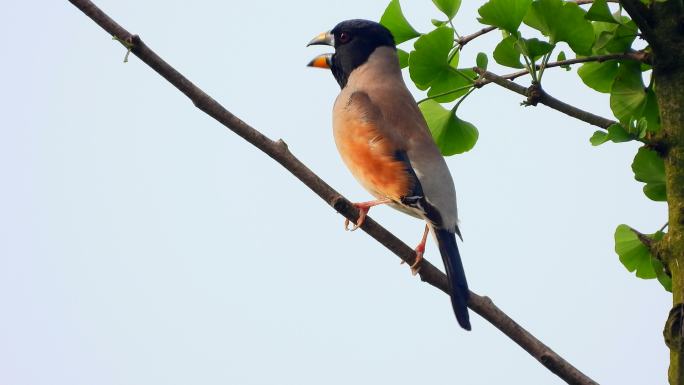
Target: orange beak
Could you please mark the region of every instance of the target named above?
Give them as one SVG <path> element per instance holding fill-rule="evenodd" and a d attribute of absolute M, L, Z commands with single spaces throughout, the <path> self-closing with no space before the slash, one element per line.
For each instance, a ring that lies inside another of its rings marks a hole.
<path fill-rule="evenodd" d="M 309 62 L 307 66 L 312 67 L 318 68 L 329 69 L 331 68 L 331 62 L 332 54 L 323 54 L 316 56 L 314 59 Z"/>

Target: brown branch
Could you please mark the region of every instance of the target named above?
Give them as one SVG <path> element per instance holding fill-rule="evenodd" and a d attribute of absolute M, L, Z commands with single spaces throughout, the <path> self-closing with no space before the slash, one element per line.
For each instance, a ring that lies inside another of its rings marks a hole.
<path fill-rule="evenodd" d="M 576 58 L 553 62 L 546 64 L 546 68 L 556 67 L 589 62 L 603 62 L 611 60 L 632 60 L 650 64 L 650 55 L 644 51 L 635 51 L 633 52 L 614 54 L 610 54 Z M 501 76 L 502 78 L 511 80 L 524 75 L 529 74 L 529 70 L 522 70 L 514 73 Z M 541 68 L 541 65 L 536 65 L 537 70 Z M 491 81 L 484 81 L 483 85 L 488 83 Z"/>
<path fill-rule="evenodd" d="M 456 42 L 458 44 L 459 48 L 460 49 L 469 42 L 478 37 L 483 35 L 496 29 L 498 27 L 492 26 L 484 28 L 472 34 L 463 36 L 457 39 Z"/>
<path fill-rule="evenodd" d="M 293 155 L 282 140 L 274 141 L 265 136 L 235 116 L 173 68 L 148 47 L 137 35 L 132 35 L 103 12 L 89 0 L 68 0 L 110 34 L 114 36 L 134 54 L 182 92 L 200 109 L 277 161 L 308 187 L 345 217 L 353 221 L 357 220 L 359 212 L 351 203 L 310 170 Z M 596 383 L 573 366 L 519 325 L 493 304 L 490 299 L 471 292 L 468 306 L 474 311 L 490 322 L 554 373 L 570 384 L 578 384 L 583 385 Z M 410 265 L 415 261 L 415 251 L 369 217 L 360 228 Z M 449 288 L 446 276 L 432 264 L 425 260 L 421 264 L 420 276 L 422 280 L 448 294 Z"/>
<path fill-rule="evenodd" d="M 526 105 L 534 105 L 540 103 L 557 110 L 565 114 L 593 125 L 601 128 L 606 129 L 617 122 L 593 114 L 563 102 L 547 94 L 538 84 L 534 84 L 530 87 L 525 87 L 504 78 L 500 76 L 476 67 L 472 69 L 477 72 L 487 83 L 491 82 L 524 96 L 528 98 Z M 480 81 L 476 81 L 476 86 L 481 86 Z"/>

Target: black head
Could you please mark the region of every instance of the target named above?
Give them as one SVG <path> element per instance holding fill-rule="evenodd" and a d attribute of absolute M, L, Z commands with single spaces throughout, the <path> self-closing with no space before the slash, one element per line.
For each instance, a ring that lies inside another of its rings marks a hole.
<path fill-rule="evenodd" d="M 328 33 L 320 35 L 309 44 L 325 44 L 334 46 L 335 51 L 330 60 L 330 67 L 334 76 L 341 87 L 345 87 L 349 76 L 353 70 L 365 63 L 376 48 L 385 46 L 395 48 L 394 40 L 390 31 L 385 27 L 378 23 L 371 21 L 358 19 L 342 21 Z"/>

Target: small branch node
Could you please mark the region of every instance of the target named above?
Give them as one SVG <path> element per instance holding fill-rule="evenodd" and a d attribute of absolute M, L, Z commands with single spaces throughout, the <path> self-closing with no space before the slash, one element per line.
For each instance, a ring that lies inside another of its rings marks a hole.
<path fill-rule="evenodd" d="M 543 365 L 548 367 L 553 361 L 553 355 L 552 355 L 547 351 L 545 351 L 539 356 L 539 360 Z"/>
<path fill-rule="evenodd" d="M 132 50 L 135 46 L 135 43 L 131 40 L 132 36 L 130 36 L 126 39 L 122 39 L 115 35 L 113 35 L 111 40 L 115 40 L 122 44 L 127 50 L 123 62 L 126 63 L 128 62 L 128 58 Z"/>
<path fill-rule="evenodd" d="M 275 144 L 281 152 L 288 152 L 289 150 L 287 143 L 281 138 L 275 142 Z"/>
<path fill-rule="evenodd" d="M 536 106 L 540 101 L 543 94 L 543 91 L 539 83 L 534 82 L 526 89 L 527 100 L 522 103 L 526 106 Z"/>
<path fill-rule="evenodd" d="M 487 306 L 494 306 L 494 302 L 493 301 L 490 297 L 486 296 L 482 296 L 481 299 L 482 297 L 483 303 L 484 301 Z"/>

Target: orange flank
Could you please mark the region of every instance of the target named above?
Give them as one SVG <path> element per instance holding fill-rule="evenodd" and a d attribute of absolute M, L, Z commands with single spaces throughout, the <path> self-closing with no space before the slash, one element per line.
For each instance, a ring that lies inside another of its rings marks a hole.
<path fill-rule="evenodd" d="M 397 148 L 392 145 L 387 138 L 383 137 L 374 125 L 369 122 L 361 120 L 356 120 L 352 122 L 344 122 L 344 130 L 335 130 L 335 140 L 341 157 L 356 179 L 370 192 L 378 199 L 387 198 L 397 202 L 411 191 L 412 181 L 404 163 L 394 157 Z"/>

